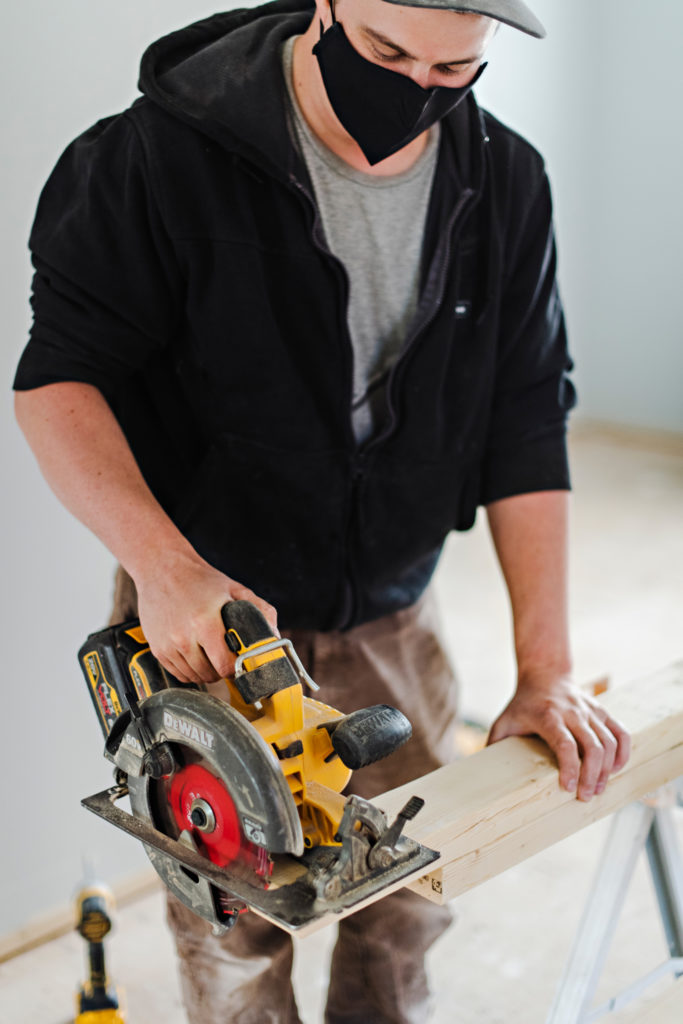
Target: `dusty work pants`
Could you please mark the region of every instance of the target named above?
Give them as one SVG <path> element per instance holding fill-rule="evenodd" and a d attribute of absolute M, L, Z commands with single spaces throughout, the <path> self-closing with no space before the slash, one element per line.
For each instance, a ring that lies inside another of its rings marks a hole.
<path fill-rule="evenodd" d="M 412 723 L 413 737 L 395 755 L 354 773 L 350 789 L 368 798 L 420 776 L 454 759 L 456 682 L 438 638 L 436 616 L 431 597 L 426 596 L 413 607 L 343 633 L 289 632 L 300 659 L 321 688 L 318 698 L 347 713 L 377 703 L 388 703 L 404 711 Z M 424 964 L 425 952 L 450 923 L 451 913 L 405 890 L 388 897 L 340 922 L 338 939 L 333 953 L 325 1024 L 426 1024 L 430 1000 Z M 233 931 L 215 938 L 209 925 L 172 896 L 168 898 L 168 919 L 178 950 L 183 997 L 191 1024 L 301 1024 L 290 978 L 294 950 L 289 935 L 254 914 L 244 914 Z M 117 581 L 114 617 L 120 621 L 136 613 L 133 583 L 120 570 Z"/>

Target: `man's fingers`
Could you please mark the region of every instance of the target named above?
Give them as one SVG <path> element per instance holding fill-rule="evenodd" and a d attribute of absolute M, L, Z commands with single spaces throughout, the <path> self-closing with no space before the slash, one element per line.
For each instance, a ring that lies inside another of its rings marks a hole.
<path fill-rule="evenodd" d="M 604 723 L 614 737 L 617 743 L 617 749 L 612 770 L 614 772 L 619 771 L 627 762 L 630 756 L 631 750 L 631 739 L 629 734 L 619 721 L 606 714 Z"/>
<path fill-rule="evenodd" d="M 211 682 L 215 681 L 221 677 L 221 673 L 217 671 L 211 660 L 208 657 L 203 647 L 199 643 L 195 643 L 190 653 L 190 663 L 193 669 L 199 678 L 199 682 Z"/>
<path fill-rule="evenodd" d="M 220 614 L 216 614 L 210 621 L 196 622 L 191 639 L 176 639 L 175 649 L 170 655 L 172 660 L 181 664 L 184 677 L 181 682 L 210 682 L 233 675 L 235 665 L 235 656 L 230 650 L 225 639 L 225 630 Z M 267 620 L 276 635 L 278 635 L 276 625 L 277 616 L 274 608 L 244 587 L 239 587 L 239 597 L 233 592 L 232 599 L 248 600 L 258 608 Z"/>
<path fill-rule="evenodd" d="M 592 728 L 603 748 L 603 757 L 601 770 L 596 783 L 595 792 L 597 795 L 603 792 L 609 777 L 613 770 L 618 747 L 617 739 L 605 724 L 598 719 L 594 719 L 592 723 Z"/>
<path fill-rule="evenodd" d="M 489 732 L 487 739 L 487 745 L 493 744 L 513 734 L 510 730 L 505 727 L 503 719 L 501 718 L 495 721 Z"/>
<path fill-rule="evenodd" d="M 606 752 L 600 737 L 596 731 L 601 725 L 595 720 L 593 725 L 583 724 L 576 728 L 575 734 L 581 757 L 581 770 L 577 795 L 579 800 L 586 801 L 590 800 L 596 792 L 596 788 L 602 775 Z"/>
<path fill-rule="evenodd" d="M 265 601 L 248 588 L 240 584 L 233 587 L 232 599 L 246 600 L 255 605 L 264 616 L 273 630 L 275 636 L 279 636 L 277 625 L 277 612 L 274 606 Z"/>
<path fill-rule="evenodd" d="M 557 759 L 561 787 L 570 792 L 574 792 L 577 788 L 581 767 L 579 752 L 576 740 L 558 712 L 553 710 L 547 710 L 539 722 L 511 722 L 504 713 L 492 726 L 487 741 L 487 746 L 512 735 L 538 735 L 549 747 Z"/>
<path fill-rule="evenodd" d="M 225 628 L 220 615 L 222 606 L 232 600 L 247 600 L 261 612 L 273 633 L 277 635 L 277 614 L 275 608 L 248 588 L 215 569 L 198 557 L 184 555 L 177 559 L 171 559 L 170 571 L 162 574 L 157 572 L 147 579 L 135 580 L 138 593 L 141 623 L 153 653 L 164 667 L 182 682 L 202 683 L 215 681 L 234 672 L 234 659 L 225 640 Z"/>
<path fill-rule="evenodd" d="M 152 652 L 165 669 L 171 673 L 180 683 L 200 683 L 202 681 L 187 661 L 179 651 L 175 650 L 167 652 L 158 652 L 152 649 Z"/>
<path fill-rule="evenodd" d="M 624 766 L 630 754 L 630 736 L 619 723 L 606 714 L 599 717 L 593 716 L 589 722 L 581 721 L 549 727 L 539 733 L 558 757 L 561 785 L 570 791 L 577 789 L 577 795 L 580 800 L 587 801 L 604 790 L 610 775 Z"/>
<path fill-rule="evenodd" d="M 234 674 L 235 658 L 225 641 L 225 628 L 218 612 L 208 620 L 198 619 L 191 627 L 191 633 L 186 636 L 179 634 L 169 637 L 163 649 L 153 648 L 153 652 L 162 665 L 182 683 L 198 683 L 210 682 Z M 266 602 L 256 598 L 247 588 L 240 588 L 239 599 L 251 600 L 268 619 L 269 624 L 279 636 L 273 622 L 276 618 L 275 609 Z"/>
<path fill-rule="evenodd" d="M 201 630 L 196 628 L 190 636 L 177 638 L 173 642 L 175 649 L 172 655 L 175 661 L 178 656 L 188 667 L 192 682 L 213 682 L 219 677 L 214 667 L 207 656 L 201 642 Z"/>
<path fill-rule="evenodd" d="M 561 786 L 569 792 L 576 792 L 580 800 L 587 801 L 604 790 L 610 774 L 621 769 L 630 755 L 630 739 L 626 730 L 597 703 L 581 696 L 545 703 L 544 707 L 526 694 L 516 695 L 502 714 L 493 724 L 488 739 L 489 745 L 512 735 L 537 735 L 545 741 L 557 758 Z"/>
<path fill-rule="evenodd" d="M 629 758 L 631 750 L 631 740 L 629 734 L 619 721 L 611 717 L 605 708 L 591 701 L 593 715 L 591 723 L 605 750 L 605 758 L 601 775 L 596 790 L 599 794 L 604 790 L 609 775 L 623 768 Z"/>
<path fill-rule="evenodd" d="M 560 778 L 560 786 L 570 792 L 574 792 L 577 788 L 581 767 L 581 763 L 577 743 L 572 733 L 562 721 L 559 715 L 551 717 L 547 716 L 539 732 L 542 739 L 546 742 L 557 758 Z"/>
<path fill-rule="evenodd" d="M 204 652 L 216 674 L 216 678 L 223 678 L 234 675 L 236 658 L 227 645 L 225 638 L 225 631 L 221 623 L 221 629 L 209 632 L 204 639 Z"/>
<path fill-rule="evenodd" d="M 198 684 L 214 681 L 220 677 L 216 670 L 200 645 L 193 639 L 177 638 L 166 645 L 165 649 L 159 650 L 152 647 L 152 652 L 162 665 L 176 677 L 180 682 Z"/>
<path fill-rule="evenodd" d="M 203 647 L 209 660 L 217 673 L 217 678 L 231 676 L 234 672 L 236 658 L 229 648 L 225 639 L 225 630 L 220 614 L 217 619 L 220 628 L 206 633 L 203 638 Z M 232 589 L 230 600 L 246 600 L 255 606 L 265 618 L 276 637 L 280 635 L 277 629 L 277 613 L 275 608 L 267 602 L 260 598 L 246 587 L 237 583 Z"/>

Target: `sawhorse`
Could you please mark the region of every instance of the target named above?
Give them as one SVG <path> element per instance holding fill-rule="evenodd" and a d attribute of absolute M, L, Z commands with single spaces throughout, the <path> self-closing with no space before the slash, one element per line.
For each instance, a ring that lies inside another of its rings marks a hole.
<path fill-rule="evenodd" d="M 620 1010 L 662 976 L 670 973 L 678 977 L 683 976 L 683 866 L 673 819 L 675 806 L 682 803 L 683 779 L 660 789 L 652 796 L 626 806 L 614 815 L 596 874 L 565 970 L 545 1024 L 590 1024 L 612 1011 Z M 670 955 L 664 963 L 597 1008 L 591 1009 L 595 992 L 639 853 L 646 850 Z"/>

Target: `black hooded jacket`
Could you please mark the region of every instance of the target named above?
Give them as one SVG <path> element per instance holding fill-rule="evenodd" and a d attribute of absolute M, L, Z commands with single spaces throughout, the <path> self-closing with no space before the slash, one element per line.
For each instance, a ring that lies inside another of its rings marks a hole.
<path fill-rule="evenodd" d="M 100 121 L 66 149 L 42 193 L 30 242 L 35 267 L 32 334 L 17 371 L 15 387 L 23 390 L 66 379 L 91 383 L 107 395 L 153 492 L 197 550 L 211 563 L 276 605 L 283 627 L 346 628 L 413 603 L 429 580 L 447 532 L 472 526 L 477 505 L 519 493 L 568 487 L 564 419 L 573 402 L 563 318 L 556 287 L 550 194 L 541 156 L 525 141 L 478 108 L 472 95 L 445 120 L 423 251 L 420 304 L 405 347 L 390 374 L 382 430 L 359 448 L 351 426 L 352 350 L 346 320 L 347 280 L 344 268 L 328 251 L 304 163 L 292 141 L 280 53 L 284 38 L 305 31 L 313 11 L 308 0 L 282 0 L 262 7 L 217 15 L 158 41 L 142 58 L 141 97 L 125 113 Z"/>

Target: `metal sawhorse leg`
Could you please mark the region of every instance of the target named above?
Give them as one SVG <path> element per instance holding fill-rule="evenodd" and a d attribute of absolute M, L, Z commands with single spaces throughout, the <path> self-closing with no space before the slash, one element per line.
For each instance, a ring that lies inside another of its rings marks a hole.
<path fill-rule="evenodd" d="M 657 791 L 651 798 L 628 805 L 614 815 L 611 828 L 563 976 L 545 1024 L 590 1024 L 609 1012 L 618 1010 L 640 994 L 650 984 L 665 974 L 683 975 L 683 863 L 678 845 L 673 818 L 675 805 L 681 801 L 683 779 Z M 601 1006 L 591 1009 L 595 991 L 639 853 L 646 848 L 670 955 L 668 960 Z"/>

